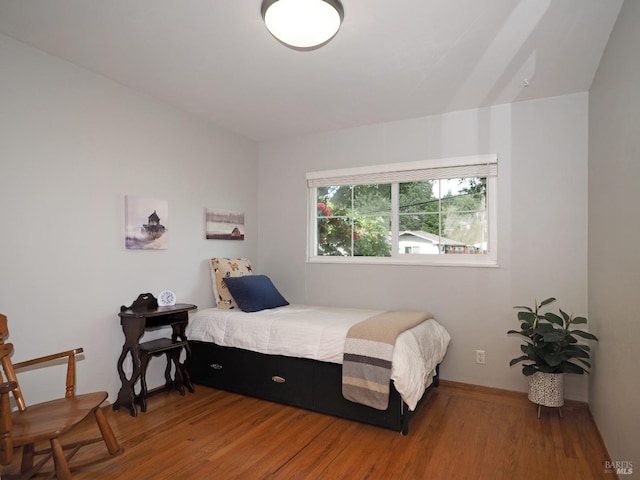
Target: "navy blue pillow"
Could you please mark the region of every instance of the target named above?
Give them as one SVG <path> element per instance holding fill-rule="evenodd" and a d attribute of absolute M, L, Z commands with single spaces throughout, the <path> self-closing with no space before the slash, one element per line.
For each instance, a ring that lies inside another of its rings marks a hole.
<path fill-rule="evenodd" d="M 239 277 L 230 277 L 223 279 L 233 298 L 243 312 L 254 312 L 289 305 L 289 303 L 281 295 L 268 277 L 264 275 L 248 275 Z"/>

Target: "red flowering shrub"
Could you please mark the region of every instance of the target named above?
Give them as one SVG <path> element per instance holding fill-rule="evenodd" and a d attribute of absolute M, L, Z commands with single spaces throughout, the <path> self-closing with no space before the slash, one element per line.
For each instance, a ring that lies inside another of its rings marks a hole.
<path fill-rule="evenodd" d="M 325 203 L 319 202 L 317 205 L 318 210 L 325 216 L 330 216 L 332 212 L 331 211 L 331 210 Z"/>

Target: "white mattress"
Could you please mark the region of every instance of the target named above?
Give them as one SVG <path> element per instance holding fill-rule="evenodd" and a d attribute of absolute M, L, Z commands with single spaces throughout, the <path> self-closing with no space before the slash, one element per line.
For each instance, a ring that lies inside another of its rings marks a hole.
<path fill-rule="evenodd" d="M 346 335 L 351 325 L 383 312 L 375 310 L 297 305 L 288 306 L 246 314 L 239 310 L 210 308 L 191 313 L 186 333 L 189 339 L 214 343 L 221 346 L 235 347 L 267 354 L 306 358 L 322 361 L 341 364 Z M 397 390 L 410 409 L 414 410 L 425 389 L 431 384 L 436 367 L 444 358 L 450 339 L 448 332 L 435 320 L 431 319 L 401 334 L 397 340 L 393 356 L 391 377 Z"/>

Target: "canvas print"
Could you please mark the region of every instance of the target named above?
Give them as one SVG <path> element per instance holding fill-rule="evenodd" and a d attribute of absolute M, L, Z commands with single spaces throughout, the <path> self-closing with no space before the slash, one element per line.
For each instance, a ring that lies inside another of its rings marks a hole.
<path fill-rule="evenodd" d="M 125 245 L 127 249 L 168 249 L 168 201 L 138 196 L 127 195 L 125 198 L 125 212 L 126 234 Z"/>
<path fill-rule="evenodd" d="M 244 212 L 235 212 L 225 210 L 206 208 L 206 239 L 244 240 Z"/>

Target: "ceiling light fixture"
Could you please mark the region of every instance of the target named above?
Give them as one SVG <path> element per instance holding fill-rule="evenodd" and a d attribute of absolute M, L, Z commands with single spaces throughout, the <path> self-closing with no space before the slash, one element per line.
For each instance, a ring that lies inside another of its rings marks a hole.
<path fill-rule="evenodd" d="M 269 32 L 280 42 L 292 49 L 304 51 L 317 49 L 329 42 L 337 33 L 344 17 L 343 6 L 339 0 L 263 0 L 261 10 L 262 16 Z"/>

